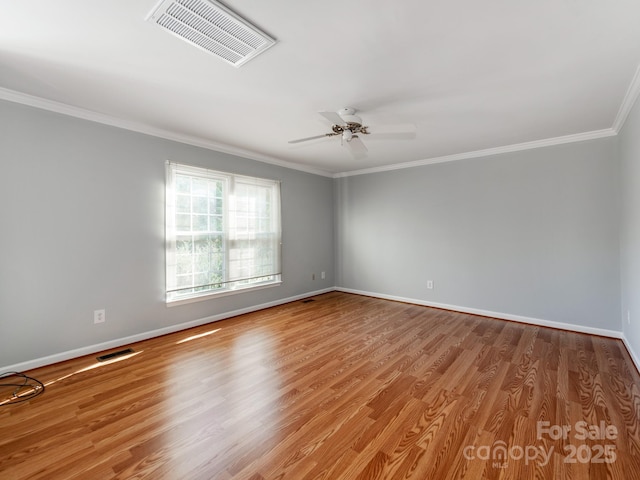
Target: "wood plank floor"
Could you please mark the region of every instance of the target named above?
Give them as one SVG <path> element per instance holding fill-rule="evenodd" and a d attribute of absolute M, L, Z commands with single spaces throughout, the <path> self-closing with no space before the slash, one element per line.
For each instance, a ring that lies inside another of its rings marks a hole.
<path fill-rule="evenodd" d="M 561 331 L 343 293 L 335 292 L 315 297 L 313 302 L 296 302 L 131 345 L 136 353 L 117 361 L 97 363 L 94 355 L 26 372 L 46 384 L 45 393 L 26 402 L 0 406 L 0 479 L 214 479 L 218 480 L 325 479 L 640 479 L 640 378 L 620 340 Z M 6 391 L 0 391 L 0 402 L 8 398 Z"/>

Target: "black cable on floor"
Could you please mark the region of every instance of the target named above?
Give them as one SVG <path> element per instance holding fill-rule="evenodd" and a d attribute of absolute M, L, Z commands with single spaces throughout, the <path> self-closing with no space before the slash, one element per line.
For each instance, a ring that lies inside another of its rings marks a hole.
<path fill-rule="evenodd" d="M 18 403 L 30 400 L 44 392 L 45 387 L 43 383 L 36 379 L 18 372 L 5 372 L 0 375 L 0 406 Z M 8 400 L 3 400 L 2 388 L 14 388 Z"/>

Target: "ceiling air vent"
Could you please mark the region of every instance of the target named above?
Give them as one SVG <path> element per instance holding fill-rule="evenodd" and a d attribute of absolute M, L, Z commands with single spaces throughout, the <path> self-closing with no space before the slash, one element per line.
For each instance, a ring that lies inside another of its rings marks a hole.
<path fill-rule="evenodd" d="M 211 0 L 164 0 L 147 16 L 147 21 L 153 22 L 186 41 L 238 67 L 275 44 L 276 41 L 219 3 Z"/>

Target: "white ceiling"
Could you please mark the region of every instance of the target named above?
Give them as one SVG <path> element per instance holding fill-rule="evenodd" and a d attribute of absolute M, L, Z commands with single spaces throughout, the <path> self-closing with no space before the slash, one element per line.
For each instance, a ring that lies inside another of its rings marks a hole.
<path fill-rule="evenodd" d="M 300 169 L 330 174 L 387 168 L 481 151 L 499 151 L 523 144 L 536 145 L 615 134 L 615 126 L 637 81 L 633 79 L 640 60 L 640 3 L 636 0 L 403 0 L 298 1 L 290 0 L 226 0 L 226 5 L 273 36 L 279 43 L 238 69 L 182 41 L 144 20 L 158 0 L 3 0 L 0 21 L 0 97 L 39 105 L 129 128 L 274 163 L 291 164 Z M 289 140 L 327 133 L 331 125 L 316 112 L 333 111 L 352 105 L 374 133 L 376 124 L 415 123 L 418 135 L 412 140 L 382 140 L 370 135 L 363 138 L 370 152 L 365 159 L 354 159 L 335 136 L 292 146 Z"/>

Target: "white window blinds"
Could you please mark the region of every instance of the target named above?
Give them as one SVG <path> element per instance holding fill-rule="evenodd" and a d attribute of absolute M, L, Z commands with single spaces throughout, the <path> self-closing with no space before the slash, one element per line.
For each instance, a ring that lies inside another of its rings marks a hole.
<path fill-rule="evenodd" d="M 169 162 L 167 166 L 166 223 L 166 253 L 167 302 L 220 293 L 227 293 L 281 282 L 281 254 L 280 190 L 278 181 L 230 174 Z"/>

